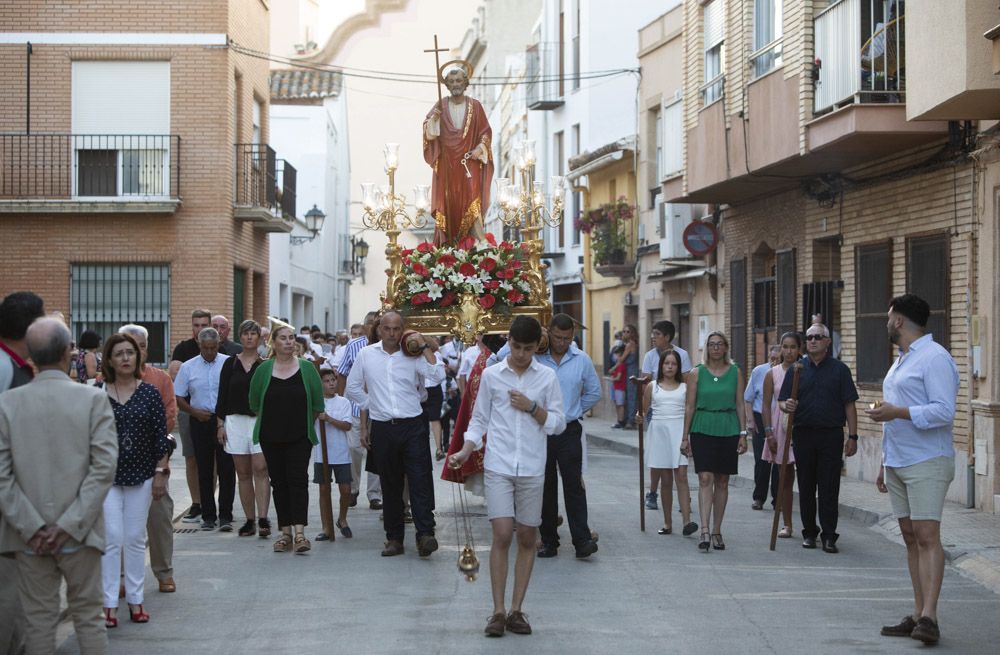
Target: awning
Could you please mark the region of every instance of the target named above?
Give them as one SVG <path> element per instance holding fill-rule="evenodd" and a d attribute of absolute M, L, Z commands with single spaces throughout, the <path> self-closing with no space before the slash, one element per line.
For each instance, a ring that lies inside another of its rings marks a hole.
<path fill-rule="evenodd" d="M 688 279 L 692 279 L 715 274 L 714 268 L 700 268 L 693 270 L 684 270 L 672 269 L 659 271 L 652 273 L 647 276 L 647 280 L 654 280 L 664 282 L 674 281 Z"/>

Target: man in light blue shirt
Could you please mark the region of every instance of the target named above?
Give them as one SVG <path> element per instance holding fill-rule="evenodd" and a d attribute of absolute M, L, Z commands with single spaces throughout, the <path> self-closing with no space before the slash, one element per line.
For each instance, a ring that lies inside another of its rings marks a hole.
<path fill-rule="evenodd" d="M 673 342 L 676 332 L 674 324 L 668 320 L 663 320 L 655 323 L 651 332 L 651 339 L 654 347 L 644 355 L 641 370 L 642 374 L 650 376 L 655 380 L 661 354 L 670 348 L 679 354 L 681 361 L 682 373 L 687 373 L 693 367 L 688 353 Z"/>
<path fill-rule="evenodd" d="M 200 330 L 197 339 L 201 354 L 186 361 L 181 365 L 174 383 L 178 409 L 190 415 L 191 438 L 195 451 L 202 512 L 201 530 L 214 530 L 218 518 L 220 531 L 232 532 L 232 510 L 235 493 L 235 470 L 232 456 L 225 452 L 217 436 L 217 421 L 215 413 L 222 364 L 229 356 L 219 353 L 220 335 L 216 329 L 209 327 Z M 218 514 L 215 501 L 213 473 L 216 469 L 218 474 L 219 485 Z"/>
<path fill-rule="evenodd" d="M 755 465 L 752 510 L 762 510 L 767 497 L 769 482 L 771 493 L 771 506 L 775 505 L 780 468 L 763 459 L 765 444 L 765 427 L 763 423 L 762 412 L 764 381 L 771 368 L 780 362 L 781 345 L 771 345 L 768 361 L 753 368 L 744 394 L 744 398 L 748 420 L 745 427 L 752 437 Z M 754 422 L 748 421 L 751 415 Z"/>
<path fill-rule="evenodd" d="M 865 411 L 869 417 L 883 424 L 883 468 L 875 482 L 880 492 L 888 493 L 904 539 L 916 608 L 898 624 L 883 626 L 881 634 L 887 636 L 908 636 L 926 643 L 936 643 L 940 636 L 937 620 L 937 606 L 944 570 L 944 553 L 940 538 L 940 525 L 946 493 L 954 475 L 953 425 L 959 382 L 957 367 L 951 355 L 925 331 L 930 312 L 929 303 L 911 293 L 890 300 L 887 328 L 889 339 L 899 347 L 899 354 L 883 381 L 884 402 Z"/>

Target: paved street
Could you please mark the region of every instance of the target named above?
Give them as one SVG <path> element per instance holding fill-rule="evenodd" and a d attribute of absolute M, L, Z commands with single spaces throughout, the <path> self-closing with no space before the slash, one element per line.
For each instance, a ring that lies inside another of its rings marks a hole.
<path fill-rule="evenodd" d="M 638 531 L 636 463 L 630 456 L 591 445 L 587 479 L 592 528 L 600 532 L 600 552 L 589 561 L 577 561 L 565 545 L 556 559 L 537 561 L 525 608 L 536 634 L 488 640 L 481 633 L 491 609 L 487 565 L 489 541 L 485 515 L 473 518 L 483 573 L 475 583 L 466 583 L 456 568 L 457 551 L 450 484 L 437 483 L 439 552 L 426 561 L 418 558 L 409 532 L 405 557 L 379 558 L 383 535 L 377 513 L 360 506 L 349 514 L 355 539 L 315 545 L 308 556 L 272 554 L 269 541 L 216 533 L 176 534 L 176 595 L 158 594 L 151 574 L 147 578 L 147 608 L 153 620 L 145 626 L 125 621 L 109 635 L 113 653 L 416 652 L 508 652 L 517 647 L 538 652 L 644 653 L 658 651 L 722 653 L 758 653 L 806 649 L 810 652 L 913 652 L 923 647 L 917 641 L 879 637 L 879 625 L 897 620 L 909 610 L 911 601 L 903 548 L 856 521 L 841 521 L 840 555 L 802 550 L 797 540 L 781 540 L 775 553 L 766 550 L 772 514 L 750 511 L 750 488 L 733 488 L 724 529 L 728 550 L 705 555 L 696 550 L 696 537 L 657 536 L 658 512 L 647 512 L 647 533 Z M 936 652 L 996 653 L 1000 596 L 948 569 L 939 610 L 943 639 Z M 68 636 L 59 653 L 77 653 L 73 638 Z M 319 521 L 314 513 L 307 535 L 314 537 Z M 72 633 L 64 623 L 60 635 Z"/>

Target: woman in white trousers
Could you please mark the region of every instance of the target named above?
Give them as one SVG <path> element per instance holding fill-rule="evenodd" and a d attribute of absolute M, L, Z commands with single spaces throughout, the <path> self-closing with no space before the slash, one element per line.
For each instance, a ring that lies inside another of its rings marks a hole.
<path fill-rule="evenodd" d="M 142 362 L 139 346 L 129 334 L 114 334 L 106 341 L 102 363 L 105 389 L 115 415 L 119 446 L 118 465 L 114 483 L 104 502 L 106 542 L 102 563 L 105 623 L 108 628 L 117 627 L 118 594 L 122 557 L 124 553 L 125 590 L 131 622 L 148 623 L 149 615 L 143 610 L 145 569 L 145 541 L 148 512 L 154 493 L 163 494 L 164 484 L 153 485 L 155 477 L 168 475 L 169 443 L 167 438 L 164 406 L 155 386 L 141 381 Z"/>

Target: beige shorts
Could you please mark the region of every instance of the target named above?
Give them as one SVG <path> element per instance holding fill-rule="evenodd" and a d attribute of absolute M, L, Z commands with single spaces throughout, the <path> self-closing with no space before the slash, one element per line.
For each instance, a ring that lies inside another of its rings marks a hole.
<path fill-rule="evenodd" d="M 262 452 L 260 445 L 253 443 L 253 433 L 257 417 L 242 415 L 227 415 L 225 419 L 226 439 L 224 451 L 232 455 L 248 455 L 257 454 Z"/>
<path fill-rule="evenodd" d="M 885 468 L 885 483 L 888 488 L 893 514 L 897 519 L 926 520 L 941 521 L 944 501 L 955 472 L 955 459 L 950 457 L 936 457 L 910 466 Z"/>
<path fill-rule="evenodd" d="M 538 527 L 541 523 L 544 476 L 509 476 L 486 469 L 484 473 L 485 496 L 489 520 L 500 518 L 513 518 L 519 524 L 531 527 Z"/>

